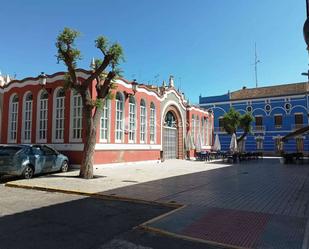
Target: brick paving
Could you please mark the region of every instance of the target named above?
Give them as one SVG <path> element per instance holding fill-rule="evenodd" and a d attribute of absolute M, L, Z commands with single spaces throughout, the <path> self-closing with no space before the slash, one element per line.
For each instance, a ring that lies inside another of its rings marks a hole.
<path fill-rule="evenodd" d="M 206 164 L 202 162 L 189 162 L 182 160 L 173 160 L 151 166 L 138 166 L 106 168 L 95 172 L 102 177 L 85 182 L 80 179 L 59 175 L 55 177 L 43 177 L 28 181 L 17 181 L 15 185 L 31 185 L 82 191 L 90 193 L 100 193 L 104 195 L 113 195 L 130 198 L 167 203 L 175 203 L 186 204 L 185 208 L 145 225 L 167 232 L 227 245 L 246 248 L 271 248 L 308 249 L 302 247 L 309 216 L 309 165 L 281 165 L 278 159 L 264 159 L 255 161 L 249 161 L 231 166 L 217 162 Z"/>

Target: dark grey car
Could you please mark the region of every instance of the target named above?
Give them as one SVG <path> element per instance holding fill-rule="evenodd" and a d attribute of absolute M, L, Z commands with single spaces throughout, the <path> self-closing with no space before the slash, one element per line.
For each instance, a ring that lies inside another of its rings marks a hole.
<path fill-rule="evenodd" d="M 44 145 L 33 144 L 35 145 L 6 145 L 0 146 L 0 175 L 9 175 L 22 176 L 27 179 L 31 178 L 36 174 L 52 172 L 60 171 L 65 172 L 67 171 L 69 166 L 69 158 L 48 146 Z"/>

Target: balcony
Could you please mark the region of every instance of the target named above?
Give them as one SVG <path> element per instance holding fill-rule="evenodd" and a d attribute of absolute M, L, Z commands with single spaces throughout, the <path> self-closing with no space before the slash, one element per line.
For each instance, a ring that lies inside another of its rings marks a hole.
<path fill-rule="evenodd" d="M 297 130 L 306 126 L 303 124 L 295 124 L 293 125 L 292 126 L 292 130 Z"/>
<path fill-rule="evenodd" d="M 265 126 L 259 125 L 257 126 L 253 126 L 253 132 L 256 133 L 264 133 L 265 131 Z"/>

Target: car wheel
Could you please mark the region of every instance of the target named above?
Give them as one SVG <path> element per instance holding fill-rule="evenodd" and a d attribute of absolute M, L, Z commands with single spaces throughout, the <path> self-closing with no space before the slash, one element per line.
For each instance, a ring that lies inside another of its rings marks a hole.
<path fill-rule="evenodd" d="M 28 165 L 27 165 L 23 172 L 23 177 L 26 179 L 31 179 L 33 177 L 34 173 L 33 167 L 32 167 Z"/>
<path fill-rule="evenodd" d="M 63 162 L 60 169 L 61 172 L 67 172 L 69 167 L 68 162 L 67 161 L 63 161 Z"/>

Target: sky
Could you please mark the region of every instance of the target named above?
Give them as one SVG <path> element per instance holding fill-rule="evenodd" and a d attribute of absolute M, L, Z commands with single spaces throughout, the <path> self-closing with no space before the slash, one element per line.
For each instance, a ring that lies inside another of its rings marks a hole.
<path fill-rule="evenodd" d="M 199 95 L 206 96 L 221 95 L 241 88 L 245 86 L 249 88 L 255 87 L 254 63 L 255 59 L 255 43 L 257 44 L 258 64 L 258 85 L 263 86 L 287 83 L 303 82 L 308 79 L 300 74 L 308 70 L 308 55 L 303 37 L 302 29 L 306 17 L 305 0 L 173 0 L 55 0 L 51 1 L 33 0 L 0 0 L 1 13 L 0 42 L 0 71 L 4 74 L 16 75 L 17 79 L 36 76 L 43 72 L 50 74 L 67 69 L 62 63 L 57 64 L 55 42 L 57 36 L 64 27 L 69 27 L 82 32 L 76 44 L 82 53 L 83 59 L 77 63 L 79 67 L 88 69 L 92 57 L 100 58 L 102 54 L 94 47 L 94 40 L 100 35 L 104 35 L 112 42 L 119 42 L 124 49 L 125 61 L 121 65 L 124 78 L 147 84 L 161 85 L 163 80 L 168 81 L 169 75 L 173 75 L 176 87 L 183 91 L 191 103 L 198 103 Z"/>

